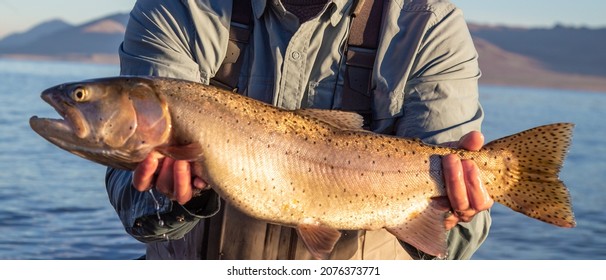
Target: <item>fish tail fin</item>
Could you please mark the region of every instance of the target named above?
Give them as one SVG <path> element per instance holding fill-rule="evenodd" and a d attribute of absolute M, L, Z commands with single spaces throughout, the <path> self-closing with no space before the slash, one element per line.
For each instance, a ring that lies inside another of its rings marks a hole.
<path fill-rule="evenodd" d="M 570 146 L 574 124 L 568 123 L 558 123 L 538 127 L 490 142 L 484 148 L 495 151 L 504 151 L 507 155 L 507 167 L 504 171 L 505 182 L 499 186 L 490 186 L 488 190 L 494 200 L 516 211 L 545 222 L 562 227 L 574 227 L 576 223 L 572 209 L 570 196 L 567 188 L 559 178 L 559 174 L 566 154 Z"/>

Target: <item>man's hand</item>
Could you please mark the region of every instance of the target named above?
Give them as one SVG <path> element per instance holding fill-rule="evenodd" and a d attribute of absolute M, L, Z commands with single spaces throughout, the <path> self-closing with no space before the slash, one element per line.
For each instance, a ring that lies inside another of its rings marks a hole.
<path fill-rule="evenodd" d="M 157 152 L 153 152 L 148 155 L 146 159 L 138 165 L 133 174 L 133 186 L 139 191 L 146 191 L 155 186 L 158 191 L 181 204 L 187 203 L 193 196 L 195 190 L 204 190 L 208 185 L 200 177 L 192 177 L 190 161 L 178 160 L 166 157 Z"/>
<path fill-rule="evenodd" d="M 452 154 L 443 157 L 442 163 L 446 188 L 452 214 L 445 218 L 445 225 L 448 230 L 452 228 L 459 222 L 469 222 L 479 212 L 490 209 L 494 203 L 493 199 L 489 195 L 487 191 L 480 180 L 478 167 L 472 160 L 461 160 L 458 155 Z M 475 131 L 467 134 L 460 139 L 457 143 L 453 143 L 452 147 L 461 148 L 473 151 L 481 150 L 484 140 L 484 136 L 479 132 Z"/>

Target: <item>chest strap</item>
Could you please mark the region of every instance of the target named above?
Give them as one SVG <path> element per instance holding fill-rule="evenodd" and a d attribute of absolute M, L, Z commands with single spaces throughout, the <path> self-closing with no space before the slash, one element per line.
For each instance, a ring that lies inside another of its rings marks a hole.
<path fill-rule="evenodd" d="M 379 40 L 384 0 L 358 0 L 353 4 L 356 5 L 352 14 L 352 20 L 346 48 L 346 64 L 344 76 L 344 85 L 342 93 L 341 110 L 352 111 L 360 113 L 368 124 L 372 115 L 372 73 Z M 251 0 L 233 0 L 232 19 L 229 32 L 229 39 L 226 56 L 215 77 L 211 79 L 211 84 L 237 91 L 237 87 L 244 59 L 242 54 L 249 42 L 253 26 Z"/>
<path fill-rule="evenodd" d="M 374 63 L 379 42 L 380 30 L 382 21 L 383 7 L 384 0 L 359 0 L 352 19 L 346 53 L 346 64 L 344 76 L 344 85 L 342 93 L 341 110 L 350 111 L 354 111 L 362 115 L 365 121 L 365 126 L 368 126 L 372 116 L 372 76 Z"/>
<path fill-rule="evenodd" d="M 251 0 L 233 0 L 232 16 L 229 31 L 229 39 L 227 47 L 226 55 L 219 69 L 213 78 L 211 79 L 210 84 L 236 91 L 244 59 L 245 55 L 241 55 L 248 45 L 253 26 Z"/>

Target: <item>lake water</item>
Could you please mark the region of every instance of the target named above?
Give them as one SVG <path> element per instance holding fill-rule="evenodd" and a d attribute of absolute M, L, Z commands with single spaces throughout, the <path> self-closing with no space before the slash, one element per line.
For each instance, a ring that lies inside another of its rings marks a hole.
<path fill-rule="evenodd" d="M 576 124 L 571 148 L 559 178 L 569 187 L 573 203 L 573 207 L 577 222 L 577 227 L 572 229 L 563 229 L 529 219 L 500 205 L 493 207 L 493 223 L 490 234 L 487 240 L 475 255 L 475 259 L 606 259 L 606 217 L 601 213 L 606 201 L 606 162 L 602 157 L 606 152 L 606 94 L 563 90 L 496 87 L 483 86 L 481 90 L 481 100 L 486 113 L 483 131 L 487 139 L 494 139 L 539 125 L 557 122 L 571 122 Z"/>
<path fill-rule="evenodd" d="M 0 259 L 132 259 L 144 254 L 144 246 L 126 234 L 107 198 L 103 182 L 105 168 L 62 151 L 39 137 L 29 127 L 28 120 L 31 115 L 55 116 L 54 110 L 39 98 L 39 93 L 50 86 L 65 82 L 116 75 L 118 70 L 117 66 L 59 62 L 27 62 L 0 59 Z M 578 225 L 575 229 L 563 229 L 532 220 L 499 205 L 493 207 L 493 225 L 488 239 L 476 254 L 473 259 L 606 259 L 606 216 L 600 214 L 606 200 L 606 161 L 601 158 L 606 152 L 606 94 L 553 90 L 482 86 L 481 96 L 486 115 L 483 131 L 488 141 L 536 126 L 554 122 L 576 122 L 574 142 L 560 177 L 570 188 Z"/>
<path fill-rule="evenodd" d="M 28 118 L 33 115 L 46 116 L 57 116 L 53 109 L 40 99 L 39 93 L 44 89 L 56 84 L 88 78 L 115 75 L 119 72 L 116 66 L 109 66 L 54 62 L 27 62 L 0 60 L 0 259 L 132 259 L 144 254 L 144 246 L 126 234 L 108 200 L 104 185 L 104 167 L 73 156 L 46 142 L 29 128 Z"/>

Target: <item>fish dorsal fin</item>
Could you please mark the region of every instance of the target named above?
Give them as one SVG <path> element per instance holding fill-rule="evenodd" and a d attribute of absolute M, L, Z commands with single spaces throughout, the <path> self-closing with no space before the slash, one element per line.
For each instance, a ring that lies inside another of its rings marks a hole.
<path fill-rule="evenodd" d="M 363 117 L 357 113 L 351 112 L 342 111 L 334 110 L 312 109 L 299 109 L 294 111 L 297 114 L 314 118 L 323 121 L 340 129 L 347 130 L 363 130 Z"/>
<path fill-rule="evenodd" d="M 411 245 L 427 254 L 442 258 L 446 257 L 447 253 L 447 232 L 444 224 L 445 214 L 449 211 L 442 206 L 436 201 L 432 200 L 428 206 L 412 217 L 396 227 L 390 228 L 386 228 L 390 233 L 394 235 L 399 239 Z"/>
<path fill-rule="evenodd" d="M 296 229 L 299 236 L 303 241 L 305 245 L 312 255 L 317 259 L 327 259 L 341 235 L 341 234 L 338 230 L 323 226 L 312 220 L 310 220 L 298 225 Z"/>

